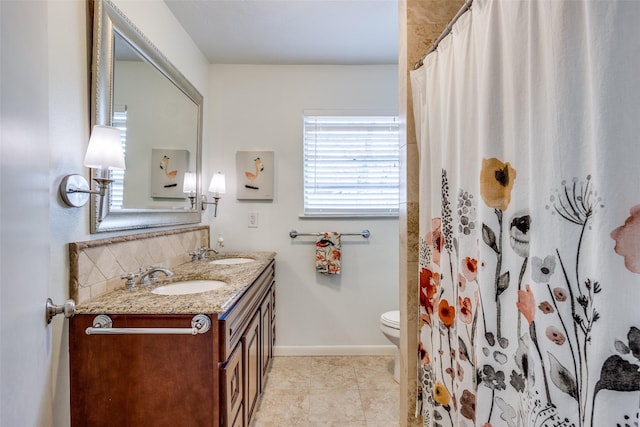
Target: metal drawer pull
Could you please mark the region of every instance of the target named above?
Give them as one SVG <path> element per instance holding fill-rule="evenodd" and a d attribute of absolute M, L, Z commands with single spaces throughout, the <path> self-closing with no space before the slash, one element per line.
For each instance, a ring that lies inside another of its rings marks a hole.
<path fill-rule="evenodd" d="M 107 315 L 102 314 L 95 317 L 93 321 L 93 327 L 87 327 L 85 331 L 86 335 L 107 334 L 163 334 L 190 335 L 205 334 L 211 327 L 211 321 L 209 317 L 203 314 L 199 314 L 193 317 L 191 323 L 192 328 L 113 328 L 111 318 Z"/>

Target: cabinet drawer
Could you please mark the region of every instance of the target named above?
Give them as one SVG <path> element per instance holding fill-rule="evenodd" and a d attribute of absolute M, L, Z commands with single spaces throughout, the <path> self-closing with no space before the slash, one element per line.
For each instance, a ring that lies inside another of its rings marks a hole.
<path fill-rule="evenodd" d="M 244 412 L 243 408 L 244 390 L 244 376 L 242 360 L 243 352 L 242 345 L 238 345 L 227 362 L 222 369 L 223 405 L 223 426 L 242 426 L 244 423 Z"/>
<path fill-rule="evenodd" d="M 257 311 L 262 300 L 270 289 L 270 285 L 273 283 L 275 274 L 275 261 L 272 261 L 255 281 L 245 292 L 226 312 L 219 316 L 220 345 L 221 359 L 226 360 L 233 349 L 241 339 L 242 334 L 251 318 L 251 315 Z"/>

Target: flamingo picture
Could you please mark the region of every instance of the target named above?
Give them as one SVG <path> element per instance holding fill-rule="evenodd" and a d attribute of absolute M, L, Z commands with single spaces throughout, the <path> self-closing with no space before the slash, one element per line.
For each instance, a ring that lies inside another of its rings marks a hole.
<path fill-rule="evenodd" d="M 273 151 L 236 151 L 236 179 L 237 187 L 236 197 L 240 200 L 272 200 L 274 189 L 274 175 L 275 167 Z"/>
<path fill-rule="evenodd" d="M 188 150 L 184 149 L 158 148 L 152 148 L 150 162 L 147 167 L 151 170 L 150 196 L 156 198 L 169 198 L 184 199 L 185 195 L 182 191 L 182 184 L 184 176 L 190 165 L 189 160 L 190 155 Z"/>
<path fill-rule="evenodd" d="M 258 157 L 254 159 L 255 173 L 250 172 L 245 170 L 245 176 L 249 182 L 249 184 L 245 184 L 246 188 L 258 190 L 260 188 L 252 183 L 257 179 L 260 172 L 264 171 L 264 166 L 262 160 Z"/>
<path fill-rule="evenodd" d="M 177 175 L 178 170 L 169 171 L 169 162 L 170 158 L 166 155 L 164 155 L 162 160 L 161 161 L 160 165 L 160 169 L 163 170 L 167 178 L 172 179 L 174 179 Z"/>
<path fill-rule="evenodd" d="M 169 168 L 169 163 L 170 157 L 166 155 L 164 155 L 160 163 L 160 168 L 168 179 L 172 180 L 176 178 L 178 172 L 179 171 L 175 170 L 170 171 Z M 177 186 L 177 183 L 172 183 L 164 185 L 165 188 Z"/>

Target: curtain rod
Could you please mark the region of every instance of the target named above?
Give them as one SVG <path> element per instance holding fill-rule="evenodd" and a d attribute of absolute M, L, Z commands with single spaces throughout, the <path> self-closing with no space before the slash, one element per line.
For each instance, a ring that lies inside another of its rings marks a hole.
<path fill-rule="evenodd" d="M 444 30 L 440 35 L 435 41 L 427 52 L 419 61 L 415 63 L 413 69 L 416 70 L 422 66 L 425 58 L 431 53 L 436 50 L 439 44 L 452 30 L 452 28 L 460 17 L 467 11 L 470 9 L 473 2 L 473 0 L 465 0 L 464 4 L 456 14 Z"/>

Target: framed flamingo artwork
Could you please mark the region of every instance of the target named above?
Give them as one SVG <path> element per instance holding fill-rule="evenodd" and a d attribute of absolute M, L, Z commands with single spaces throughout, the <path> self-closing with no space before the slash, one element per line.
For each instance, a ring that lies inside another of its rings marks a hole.
<path fill-rule="evenodd" d="M 274 151 L 238 151 L 236 154 L 236 166 L 237 200 L 273 200 L 274 174 Z"/>
<path fill-rule="evenodd" d="M 184 199 L 185 195 L 182 190 L 182 185 L 184 178 L 184 173 L 187 171 L 189 158 L 189 151 L 182 149 L 160 149 L 152 148 L 151 165 L 151 197 L 156 198 L 177 198 Z"/>

